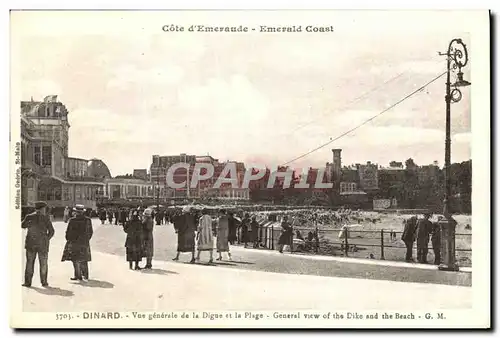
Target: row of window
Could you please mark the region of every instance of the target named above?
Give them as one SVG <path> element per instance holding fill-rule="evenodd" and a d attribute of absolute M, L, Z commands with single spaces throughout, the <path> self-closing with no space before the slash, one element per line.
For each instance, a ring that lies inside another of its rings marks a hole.
<path fill-rule="evenodd" d="M 38 200 L 45 200 L 49 201 L 54 200 L 70 201 L 75 200 L 95 200 L 97 195 L 99 195 L 99 188 L 84 186 L 76 186 L 74 190 L 74 198 L 73 195 L 73 191 L 72 187 L 66 186 L 61 187 L 63 188 L 58 187 L 50 188 L 38 188 Z"/>
<path fill-rule="evenodd" d="M 52 148 L 49 144 L 49 146 L 41 146 L 35 145 L 33 148 L 33 160 L 35 164 L 41 166 L 50 166 L 52 163 Z"/>

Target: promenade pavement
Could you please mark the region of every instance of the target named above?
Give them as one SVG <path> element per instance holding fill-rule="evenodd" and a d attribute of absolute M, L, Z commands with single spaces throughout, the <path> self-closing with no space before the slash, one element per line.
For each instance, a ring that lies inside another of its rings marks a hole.
<path fill-rule="evenodd" d="M 69 281 L 73 273 L 71 263 L 60 261 L 64 243 L 65 223 L 55 221 L 56 235 L 52 241 L 49 259 L 49 288 L 42 288 L 39 284 L 39 275 L 35 273 L 32 288 L 23 288 L 23 311 L 170 311 L 191 310 L 195 311 L 264 310 L 334 310 L 392 309 L 405 310 L 450 309 L 469 308 L 472 303 L 472 288 L 468 287 L 426 283 L 398 282 L 387 280 L 337 277 L 249 270 L 244 268 L 252 264 L 243 264 L 241 269 L 230 266 L 176 263 L 169 261 L 154 260 L 154 270 L 130 271 L 123 256 L 102 252 L 95 248 L 95 242 L 99 240 L 99 233 L 108 228 L 95 222 L 92 258 L 90 265 L 90 280 L 83 282 Z M 236 249 L 234 253 L 239 259 L 248 254 L 248 250 Z M 277 255 L 284 266 L 289 259 L 296 259 L 288 255 Z M 363 264 L 368 267 L 375 265 Z"/>

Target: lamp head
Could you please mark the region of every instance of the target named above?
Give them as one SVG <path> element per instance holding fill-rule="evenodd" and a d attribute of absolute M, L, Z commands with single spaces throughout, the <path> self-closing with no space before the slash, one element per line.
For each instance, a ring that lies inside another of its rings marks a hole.
<path fill-rule="evenodd" d="M 452 86 L 456 88 L 459 87 L 466 87 L 471 85 L 471 83 L 463 79 L 463 72 L 459 71 L 457 75 L 457 80 Z"/>

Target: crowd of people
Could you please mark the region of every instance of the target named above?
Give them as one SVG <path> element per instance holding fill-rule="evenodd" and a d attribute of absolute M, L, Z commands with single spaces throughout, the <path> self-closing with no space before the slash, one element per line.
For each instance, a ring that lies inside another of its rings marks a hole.
<path fill-rule="evenodd" d="M 257 248 L 263 245 L 263 224 L 267 224 L 280 225 L 280 234 L 277 241 L 279 252 L 283 253 L 285 246 L 293 247 L 294 237 L 300 242 L 296 247 L 307 251 L 319 246 L 317 225 L 328 225 L 340 228 L 339 237 L 344 246 L 344 240 L 341 235 L 346 233 L 346 224 L 352 222 L 375 222 L 375 219 L 367 219 L 362 213 L 347 209 L 331 211 L 308 209 L 273 212 L 268 211 L 249 213 L 242 210 L 228 210 L 224 208 L 198 207 L 194 204 L 180 207 L 162 208 L 149 207 L 125 208 L 110 207 L 97 209 L 97 214 L 102 224 L 108 223 L 120 226 L 126 234 L 125 247 L 125 258 L 132 270 L 152 269 L 154 250 L 153 225 L 172 224 L 177 236 L 177 253 L 173 260 L 178 261 L 183 253 L 190 254 L 190 264 L 200 260 L 202 253 L 208 254 L 208 262 L 213 263 L 215 250 L 217 254 L 216 260 L 223 260 L 223 254 L 232 261 L 230 246 L 237 243 L 247 247 Z M 36 258 L 39 260 L 41 284 L 47 287 L 48 259 L 49 241 L 55 235 L 51 219 L 47 212 L 47 203 L 38 201 L 35 205 L 35 212 L 25 215 L 21 227 L 28 230 L 25 243 L 26 259 L 24 286 L 31 286 Z M 82 204 L 71 208 L 67 207 L 64 213 L 64 222 L 68 223 L 65 235 L 66 243 L 60 260 L 72 262 L 74 273 L 72 280 L 88 280 L 91 257 L 90 241 L 93 234 L 92 222 L 87 210 Z M 403 222 L 403 232 L 401 238 L 406 247 L 405 261 L 413 261 L 413 246 L 416 240 L 417 248 L 417 262 L 427 263 L 429 241 L 431 242 L 435 257 L 434 264 L 440 264 L 440 230 L 437 222 L 430 222 L 431 214 L 426 212 L 421 219 L 414 215 Z M 301 227 L 313 229 L 305 237 L 299 232 Z M 396 232 L 390 231 L 391 240 L 395 240 Z M 144 267 L 139 266 L 144 259 L 147 261 Z"/>

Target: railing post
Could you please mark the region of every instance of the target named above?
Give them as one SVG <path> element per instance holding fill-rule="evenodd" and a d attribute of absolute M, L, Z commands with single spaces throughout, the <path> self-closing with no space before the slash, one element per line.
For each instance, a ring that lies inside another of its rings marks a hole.
<path fill-rule="evenodd" d="M 380 258 L 381 260 L 385 260 L 384 251 L 384 231 L 385 230 L 381 229 L 381 254 Z"/>
<path fill-rule="evenodd" d="M 349 234 L 347 226 L 345 229 L 345 236 L 344 241 L 345 239 L 344 253 L 347 258 L 348 255 L 348 249 L 349 243 L 348 245 L 348 240 Z"/>

